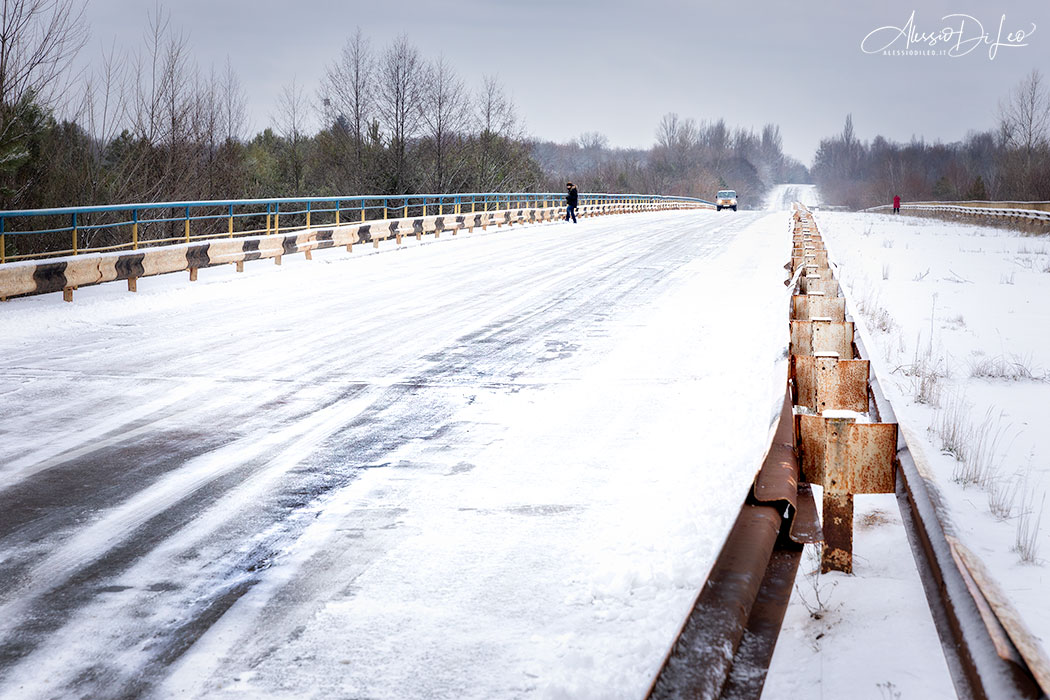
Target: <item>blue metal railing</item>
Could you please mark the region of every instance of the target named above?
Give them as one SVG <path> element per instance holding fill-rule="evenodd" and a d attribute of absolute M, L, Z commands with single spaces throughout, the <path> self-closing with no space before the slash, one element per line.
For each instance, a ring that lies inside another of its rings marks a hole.
<path fill-rule="evenodd" d="M 474 213 L 504 209 L 557 207 L 564 202 L 565 192 L 525 193 L 502 193 L 417 194 L 396 196 L 371 195 L 142 203 L 0 211 L 0 264 L 11 261 L 127 249 L 213 238 L 282 233 L 319 225 L 328 226 L 368 220 L 419 216 Z M 580 206 L 626 202 L 636 203 L 681 202 L 712 204 L 697 198 L 633 194 L 580 193 Z"/>

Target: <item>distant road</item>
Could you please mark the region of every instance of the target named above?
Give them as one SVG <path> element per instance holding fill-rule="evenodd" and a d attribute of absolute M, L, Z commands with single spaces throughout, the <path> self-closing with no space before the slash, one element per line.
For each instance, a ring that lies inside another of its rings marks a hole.
<path fill-rule="evenodd" d="M 820 204 L 819 194 L 815 185 L 799 184 L 783 184 L 774 186 L 767 196 L 765 209 L 769 211 L 789 210 L 792 203 L 797 201 L 810 206 Z"/>

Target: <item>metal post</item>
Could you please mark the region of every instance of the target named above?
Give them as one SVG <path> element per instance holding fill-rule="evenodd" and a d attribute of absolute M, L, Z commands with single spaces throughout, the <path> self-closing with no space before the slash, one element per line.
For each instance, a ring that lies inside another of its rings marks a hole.
<path fill-rule="evenodd" d="M 311 202 L 307 201 L 306 222 L 306 228 L 309 229 L 311 224 Z"/>
<path fill-rule="evenodd" d="M 407 218 L 408 216 L 408 200 L 406 197 L 404 207 L 404 213 L 403 218 Z"/>
<path fill-rule="evenodd" d="M 233 206 L 232 203 L 229 207 L 228 230 L 229 237 L 233 238 L 234 229 Z"/>
<path fill-rule="evenodd" d="M 72 215 L 72 245 L 73 255 L 78 255 L 78 240 L 77 219 L 77 215 L 75 211 Z"/>
<path fill-rule="evenodd" d="M 138 250 L 138 211 L 133 209 L 132 239 L 132 244 L 133 250 Z"/>
<path fill-rule="evenodd" d="M 279 235 L 279 206 L 280 206 L 279 202 L 275 202 L 274 219 L 274 231 L 275 235 Z"/>
<path fill-rule="evenodd" d="M 389 213 L 389 209 L 387 197 L 383 199 L 384 215 L 384 220 L 388 219 Z"/>
<path fill-rule="evenodd" d="M 190 219 L 189 208 L 188 205 L 185 209 L 185 221 L 184 232 L 186 244 L 190 242 Z"/>
<path fill-rule="evenodd" d="M 335 226 L 340 226 L 340 201 L 336 199 Z"/>
<path fill-rule="evenodd" d="M 6 236 L 4 232 L 5 219 L 0 216 L 0 264 L 6 263 Z"/>
<path fill-rule="evenodd" d="M 268 202 L 267 206 L 266 221 L 266 235 L 270 235 L 271 223 L 271 206 Z"/>

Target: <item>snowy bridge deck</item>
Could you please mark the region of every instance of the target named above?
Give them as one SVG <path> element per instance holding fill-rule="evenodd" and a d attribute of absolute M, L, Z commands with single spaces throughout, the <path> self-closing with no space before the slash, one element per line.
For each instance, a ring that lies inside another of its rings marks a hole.
<path fill-rule="evenodd" d="M 137 296 L 108 285 L 81 289 L 73 306 L 52 295 L 15 300 L 2 307 L 0 343 L 0 570 L 0 697 L 111 696 L 159 691 L 162 695 L 292 694 L 459 697 L 519 696 L 530 692 L 640 696 L 655 673 L 734 517 L 762 455 L 784 375 L 786 291 L 782 283 L 790 246 L 784 213 L 690 211 L 627 215 L 470 234 L 391 249 L 333 250 L 237 274 L 229 267 L 202 271 L 197 283 L 172 275 L 140 282 Z"/>

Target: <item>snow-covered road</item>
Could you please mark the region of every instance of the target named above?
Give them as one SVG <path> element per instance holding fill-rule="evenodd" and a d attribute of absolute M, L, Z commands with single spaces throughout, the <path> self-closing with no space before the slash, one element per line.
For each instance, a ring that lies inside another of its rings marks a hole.
<path fill-rule="evenodd" d="M 372 251 L 315 253 L 315 260 L 208 269 L 191 285 L 182 275 L 140 280 L 137 296 L 112 285 L 82 289 L 71 306 L 55 295 L 16 300 L 0 307 L 0 573 L 0 697 L 91 696 L 437 697 L 594 696 L 639 697 L 655 673 L 733 518 L 766 446 L 785 366 L 787 215 L 702 212 L 619 216 L 501 230 Z"/>

